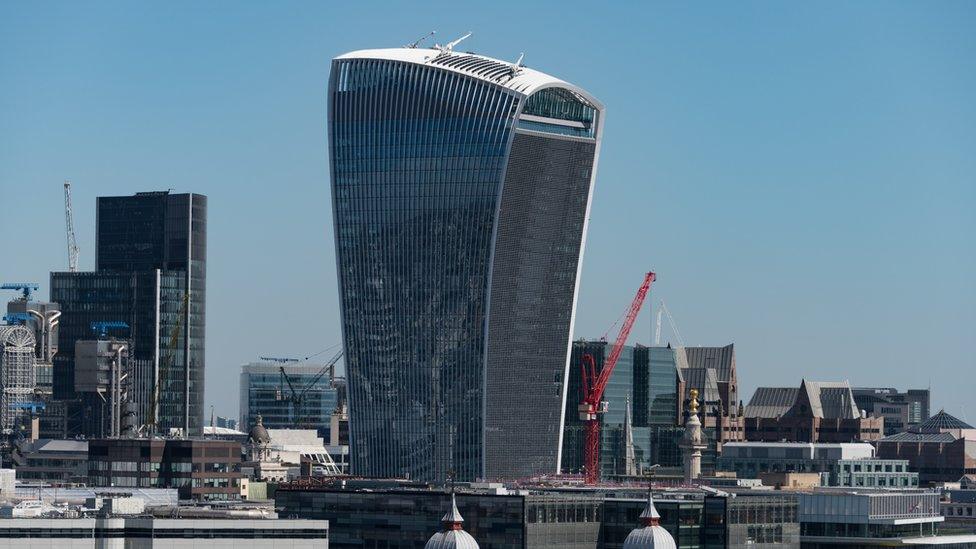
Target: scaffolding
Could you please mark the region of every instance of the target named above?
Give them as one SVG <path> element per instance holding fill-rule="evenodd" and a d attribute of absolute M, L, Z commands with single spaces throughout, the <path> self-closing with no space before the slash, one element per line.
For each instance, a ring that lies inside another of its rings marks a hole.
<path fill-rule="evenodd" d="M 20 416 L 26 414 L 34 398 L 34 392 L 36 387 L 35 352 L 36 341 L 33 331 L 21 325 L 0 325 L 0 429 L 9 433 L 14 429 Z"/>

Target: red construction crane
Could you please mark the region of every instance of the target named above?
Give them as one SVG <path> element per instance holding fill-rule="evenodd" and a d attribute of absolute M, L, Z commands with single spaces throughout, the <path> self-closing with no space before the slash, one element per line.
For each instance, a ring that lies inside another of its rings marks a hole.
<path fill-rule="evenodd" d="M 584 422 L 585 430 L 584 449 L 585 485 L 596 485 L 599 479 L 600 421 L 598 414 L 606 412 L 606 403 L 602 401 L 602 396 L 647 294 L 656 277 L 655 272 L 648 272 L 630 306 L 623 324 L 610 352 L 606 358 L 601 371 L 597 374 L 593 356 L 588 353 L 583 354 L 581 361 L 582 379 L 582 401 L 578 408 L 580 419 Z"/>

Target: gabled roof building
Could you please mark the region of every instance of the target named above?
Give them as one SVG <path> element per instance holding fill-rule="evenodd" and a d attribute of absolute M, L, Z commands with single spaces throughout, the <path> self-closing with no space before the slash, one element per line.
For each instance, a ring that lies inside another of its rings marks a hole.
<path fill-rule="evenodd" d="M 707 472 L 713 468 L 715 456 L 721 453 L 721 445 L 725 443 L 745 440 L 741 403 L 738 399 L 738 385 L 734 344 L 730 344 L 722 347 L 679 347 L 678 352 L 681 357 L 681 373 L 684 383 L 684 395 L 683 406 L 686 410 L 691 401 L 691 391 L 696 389 L 700 408 L 701 430 L 708 448 L 704 451 L 703 468 Z M 682 425 L 688 418 L 686 412 L 682 420 Z"/>
<path fill-rule="evenodd" d="M 738 394 L 738 384 L 735 359 L 734 344 L 730 344 L 722 347 L 683 347 L 689 368 L 705 368 L 713 371 L 721 400 L 728 411 L 735 406 L 739 399 Z"/>
<path fill-rule="evenodd" d="M 879 417 L 868 417 L 857 409 L 851 389 L 847 382 L 816 382 L 803 380 L 799 388 L 794 390 L 787 388 L 758 388 L 745 413 L 746 440 L 774 442 L 865 442 L 879 439 L 883 434 L 884 419 Z"/>

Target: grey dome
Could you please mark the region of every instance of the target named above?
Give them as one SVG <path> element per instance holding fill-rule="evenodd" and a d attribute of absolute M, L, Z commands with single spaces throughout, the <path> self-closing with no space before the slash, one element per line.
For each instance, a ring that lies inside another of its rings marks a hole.
<path fill-rule="evenodd" d="M 263 417 L 259 414 L 256 418 L 256 423 L 249 432 L 249 441 L 253 443 L 257 443 L 261 444 L 270 442 L 270 436 L 267 430 L 263 425 Z"/>

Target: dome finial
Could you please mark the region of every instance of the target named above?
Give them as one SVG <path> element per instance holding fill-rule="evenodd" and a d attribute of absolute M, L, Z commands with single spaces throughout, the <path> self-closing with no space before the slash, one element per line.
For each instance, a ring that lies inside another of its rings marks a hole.
<path fill-rule="evenodd" d="M 464 520 L 457 507 L 455 494 L 453 490 L 451 492 L 451 507 L 442 519 L 442 523 L 444 524 L 445 530 L 461 530 Z"/>
<path fill-rule="evenodd" d="M 631 531 L 624 542 L 623 549 L 676 549 L 676 544 L 673 537 L 664 527 L 660 526 L 660 516 L 653 502 L 652 485 L 649 481 L 648 486 L 647 504 L 640 517 L 641 526 Z"/>
<path fill-rule="evenodd" d="M 660 526 L 660 516 L 654 504 L 651 486 L 650 483 L 648 487 L 647 503 L 643 512 L 639 517 L 642 525 L 646 527 L 653 526 Z"/>
<path fill-rule="evenodd" d="M 479 546 L 472 536 L 463 530 L 462 524 L 464 520 L 457 507 L 453 471 L 449 471 L 448 476 L 450 483 L 450 494 L 451 498 L 449 511 L 442 518 L 443 529 L 432 536 L 425 545 L 425 549 L 477 549 Z"/>

